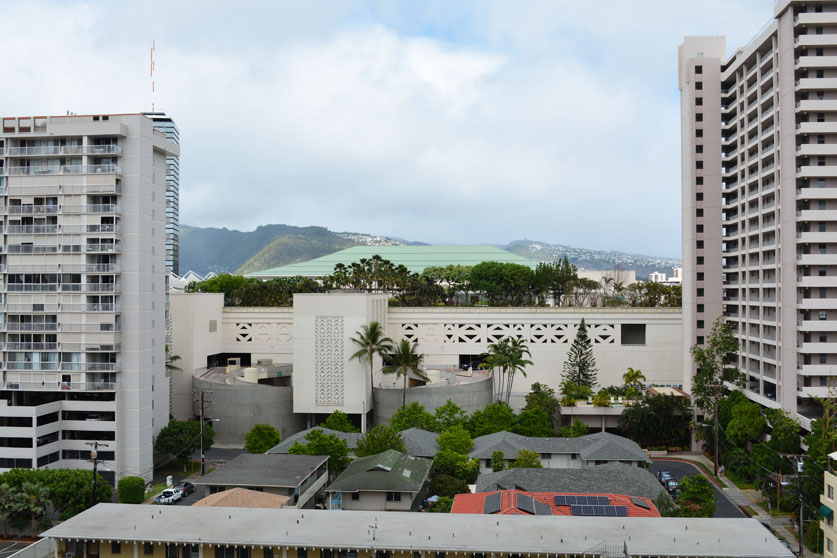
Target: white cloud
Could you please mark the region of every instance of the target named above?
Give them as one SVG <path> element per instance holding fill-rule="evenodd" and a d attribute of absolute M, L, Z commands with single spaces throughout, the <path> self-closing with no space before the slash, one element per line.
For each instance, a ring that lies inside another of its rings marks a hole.
<path fill-rule="evenodd" d="M 413 4 L 319 3 L 246 3 L 234 11 L 213 3 L 0 2 L 6 21 L 38 23 L 38 33 L 25 24 L 5 26 L 5 38 L 15 54 L 1 59 L 6 115 L 139 111 L 151 108 L 146 58 L 152 37 L 158 44 L 158 105 L 176 119 L 182 131 L 181 223 L 251 229 L 264 223 L 310 224 L 438 242 L 504 242 L 523 237 L 577 245 L 676 256 L 680 251 L 679 104 L 676 89 L 676 47 L 685 34 L 727 32 L 730 46 L 744 43 L 772 14 L 768 0 L 733 3 L 714 0 L 697 6 L 670 2 L 539 3 L 479 2 Z"/>

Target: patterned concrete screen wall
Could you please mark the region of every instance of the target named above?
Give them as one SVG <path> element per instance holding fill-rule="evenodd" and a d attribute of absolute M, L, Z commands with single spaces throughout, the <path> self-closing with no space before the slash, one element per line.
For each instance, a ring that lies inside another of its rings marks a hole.
<path fill-rule="evenodd" d="M 342 316 L 315 316 L 315 338 L 314 342 L 315 358 L 314 364 L 315 382 L 315 402 L 319 405 L 342 405 L 344 400 L 344 354 L 343 347 L 344 325 Z"/>

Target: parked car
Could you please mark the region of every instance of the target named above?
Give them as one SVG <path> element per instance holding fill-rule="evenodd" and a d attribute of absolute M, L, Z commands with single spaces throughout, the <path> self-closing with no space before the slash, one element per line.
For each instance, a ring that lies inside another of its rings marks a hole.
<path fill-rule="evenodd" d="M 187 481 L 180 481 L 174 485 L 174 488 L 181 490 L 182 496 L 186 496 L 194 492 L 195 486 L 191 483 Z"/>
<path fill-rule="evenodd" d="M 182 492 L 179 488 L 172 488 L 163 490 L 163 491 L 156 499 L 156 503 L 160 505 L 171 505 L 182 498 Z"/>
<path fill-rule="evenodd" d="M 667 480 L 672 479 L 674 478 L 670 471 L 666 470 L 660 470 L 657 474 L 658 481 L 664 486 L 665 486 Z"/>
<path fill-rule="evenodd" d="M 666 480 L 664 486 L 670 495 L 675 496 L 675 494 L 679 494 L 679 482 L 675 479 L 671 478 Z"/>

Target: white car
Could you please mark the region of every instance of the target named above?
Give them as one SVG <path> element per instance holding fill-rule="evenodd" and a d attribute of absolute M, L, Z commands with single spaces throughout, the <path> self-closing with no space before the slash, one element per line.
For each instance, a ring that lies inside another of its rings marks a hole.
<path fill-rule="evenodd" d="M 182 491 L 177 488 L 170 488 L 164 490 L 156 499 L 156 503 L 161 505 L 166 504 L 170 505 L 174 503 L 182 498 Z"/>

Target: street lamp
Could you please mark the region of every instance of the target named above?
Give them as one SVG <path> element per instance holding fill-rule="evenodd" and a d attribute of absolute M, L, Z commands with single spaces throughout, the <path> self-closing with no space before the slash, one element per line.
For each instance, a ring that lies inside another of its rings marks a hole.
<path fill-rule="evenodd" d="M 200 422 L 201 430 L 200 434 L 201 440 L 201 446 L 200 450 L 201 458 L 201 476 L 205 476 L 205 453 L 204 449 L 205 443 L 205 433 L 204 424 L 207 422 L 220 422 L 221 419 L 217 418 L 213 419 L 208 419 L 204 418 L 202 413 Z"/>

